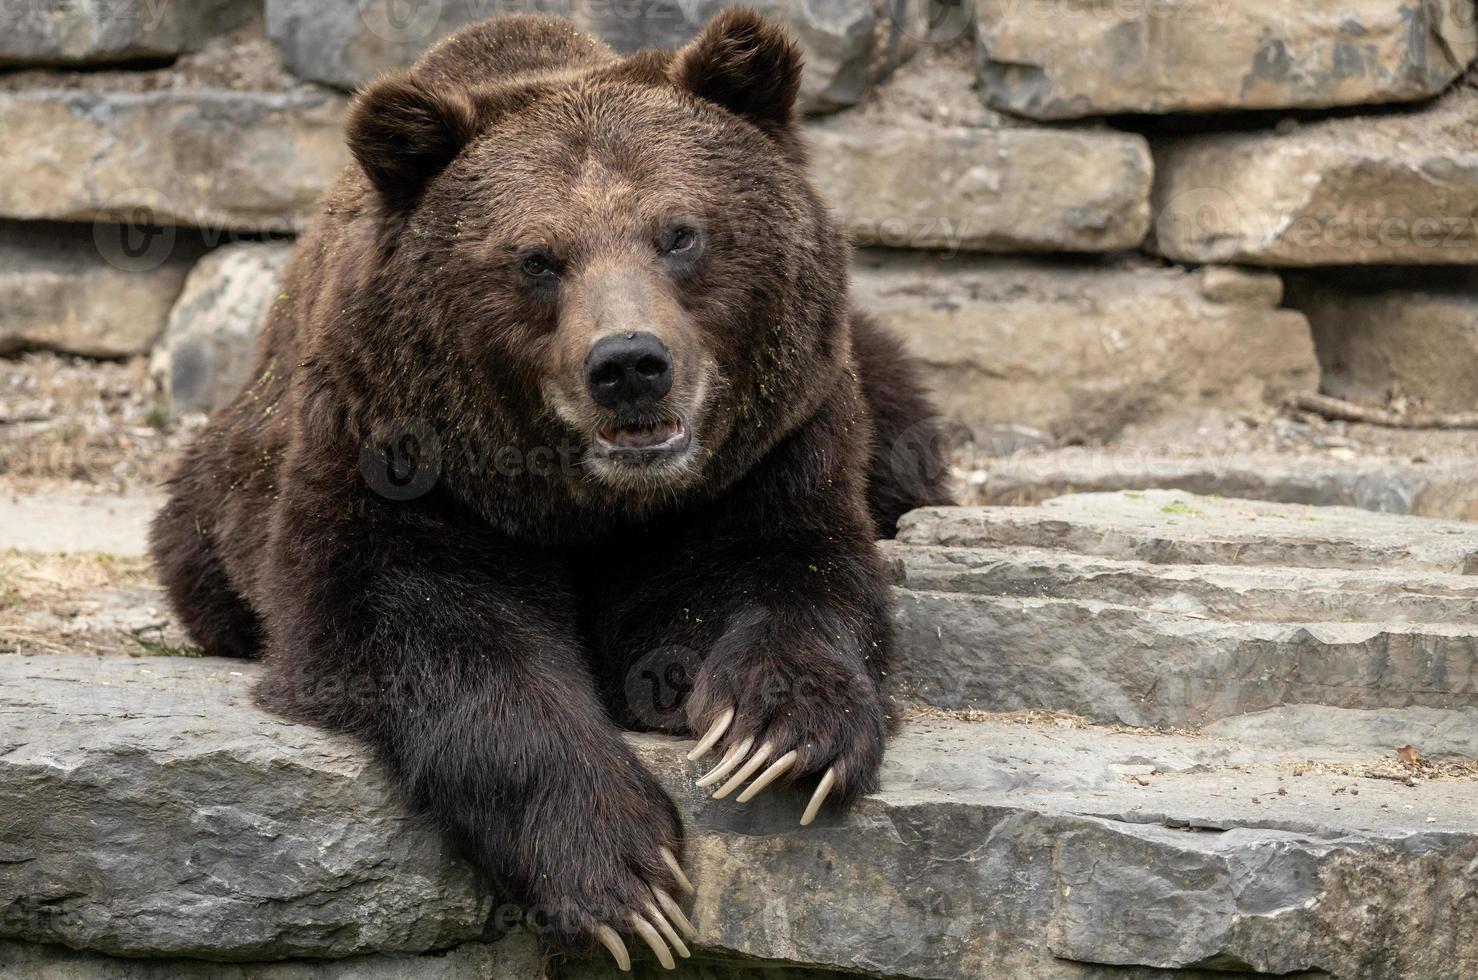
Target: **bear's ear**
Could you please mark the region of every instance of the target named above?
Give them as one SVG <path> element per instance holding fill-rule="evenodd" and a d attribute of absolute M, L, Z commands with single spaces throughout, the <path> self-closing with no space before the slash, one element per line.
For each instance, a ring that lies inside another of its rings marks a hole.
<path fill-rule="evenodd" d="M 786 31 L 750 9 L 732 8 L 717 14 L 698 37 L 678 51 L 670 69 L 670 78 L 678 85 L 753 122 L 769 133 L 779 135 L 791 126 L 802 74 L 802 56 L 799 48 Z"/>
<path fill-rule="evenodd" d="M 478 133 L 481 124 L 476 103 L 469 92 L 440 85 L 434 87 L 409 70 L 383 77 L 365 88 L 356 98 L 346 126 L 347 141 L 355 158 L 377 189 L 391 207 L 407 207 L 413 204 L 431 178 L 445 168 Z"/>

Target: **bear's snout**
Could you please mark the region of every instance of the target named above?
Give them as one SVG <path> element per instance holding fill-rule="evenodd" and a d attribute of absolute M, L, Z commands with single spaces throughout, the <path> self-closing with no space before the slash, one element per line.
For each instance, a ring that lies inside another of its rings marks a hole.
<path fill-rule="evenodd" d="M 648 411 L 669 393 L 673 385 L 673 361 L 667 346 L 653 333 L 639 332 L 604 337 L 592 346 L 585 360 L 586 383 L 592 399 L 601 407 L 623 414 Z"/>

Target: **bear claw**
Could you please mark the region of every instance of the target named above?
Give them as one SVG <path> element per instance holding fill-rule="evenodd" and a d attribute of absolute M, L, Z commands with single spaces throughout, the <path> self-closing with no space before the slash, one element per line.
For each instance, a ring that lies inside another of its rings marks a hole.
<path fill-rule="evenodd" d="M 658 903 L 667 918 L 671 922 L 685 935 L 690 939 L 696 936 L 697 930 L 678 905 L 675 900 L 662 889 L 653 889 Z"/>
<path fill-rule="evenodd" d="M 823 804 L 837 782 L 835 766 L 827 769 L 820 781 L 800 820 L 800 826 L 808 826 L 813 822 Z"/>
<path fill-rule="evenodd" d="M 733 769 L 737 767 L 753 746 L 753 738 L 746 738 L 728 752 L 714 769 L 696 781 L 696 785 L 705 788 L 724 779 Z"/>
<path fill-rule="evenodd" d="M 642 938 L 655 954 L 662 965 L 666 970 L 674 970 L 676 965 L 672 954 L 667 945 L 652 924 L 640 915 L 633 915 L 631 919 L 631 925 L 635 933 Z"/>
<path fill-rule="evenodd" d="M 760 775 L 736 798 L 736 802 L 745 803 L 752 799 L 793 766 L 799 758 L 797 750 L 792 750 L 782 756 Z"/>
<path fill-rule="evenodd" d="M 757 772 L 769 758 L 775 749 L 771 742 L 765 742 L 760 745 L 749 759 L 733 774 L 732 778 L 713 794 L 713 799 L 722 799 L 726 797 Z"/>
<path fill-rule="evenodd" d="M 691 895 L 697 891 L 691 881 L 684 872 L 676 857 L 669 848 L 663 847 L 659 850 L 679 886 L 686 894 Z"/>
<path fill-rule="evenodd" d="M 679 935 L 677 930 L 655 903 L 647 903 L 647 919 L 654 924 L 673 951 L 681 958 L 689 958 L 691 953 Z"/>
<path fill-rule="evenodd" d="M 618 934 L 608 925 L 599 925 L 595 932 L 596 938 L 606 947 L 613 957 L 619 969 L 624 972 L 630 972 L 631 964 L 629 954 L 624 943 Z"/>
<path fill-rule="evenodd" d="M 708 753 L 719 741 L 724 735 L 735 716 L 735 709 L 729 708 L 721 715 L 687 757 L 689 761 L 695 761 Z"/>

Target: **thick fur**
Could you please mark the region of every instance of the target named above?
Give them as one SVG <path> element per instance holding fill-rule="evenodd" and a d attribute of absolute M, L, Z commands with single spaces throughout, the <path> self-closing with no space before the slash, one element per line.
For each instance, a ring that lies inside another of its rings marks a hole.
<path fill-rule="evenodd" d="M 174 606 L 207 653 L 265 659 L 261 701 L 283 715 L 362 738 L 425 809 L 527 908 L 553 941 L 587 950 L 601 921 L 625 932 L 655 887 L 675 888 L 659 849 L 683 850 L 676 808 L 622 741 L 619 726 L 702 732 L 726 706 L 740 709 L 726 746 L 748 736 L 800 754 L 788 780 L 810 786 L 829 765 L 838 768 L 841 801 L 875 787 L 888 724 L 882 686 L 891 651 L 888 584 L 873 541 L 912 506 L 946 502 L 940 446 L 928 405 L 898 344 L 848 306 L 846 245 L 808 180 L 793 117 L 801 60 L 788 36 L 755 14 L 728 11 L 686 48 L 621 58 L 556 18 L 512 17 L 473 25 L 359 96 L 348 131 L 356 159 L 303 239 L 260 345 L 255 378 L 189 448 L 153 528 L 153 550 Z M 677 363 L 672 400 L 688 406 L 695 452 L 668 471 L 603 469 L 590 451 L 596 408 L 582 399 L 578 365 L 592 338 L 612 329 L 661 331 Z M 680 257 L 652 244 L 674 215 L 701 233 L 702 250 Z M 557 280 L 527 271 L 530 246 L 558 266 Z M 661 705 L 642 694 L 649 679 L 665 692 Z"/>

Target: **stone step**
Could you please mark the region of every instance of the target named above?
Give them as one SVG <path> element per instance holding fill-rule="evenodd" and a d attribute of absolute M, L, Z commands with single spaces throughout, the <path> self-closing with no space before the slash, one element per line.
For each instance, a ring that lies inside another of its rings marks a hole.
<path fill-rule="evenodd" d="M 1379 512 L 1478 521 L 1478 441 L 1470 452 L 1416 460 L 1408 455 L 1339 459 L 1327 453 L 1288 453 L 1261 451 L 1226 453 L 1211 447 L 1199 454 L 1170 454 L 1130 446 L 1104 449 L 1077 447 L 1027 452 L 981 460 L 974 469 L 965 502 L 995 505 L 1035 505 L 1052 498 L 1072 493 L 1177 489 L 1199 494 L 1297 504 L 1352 507 Z"/>
<path fill-rule="evenodd" d="M 1478 627 L 1473 624 L 1337 622 L 1278 623 L 1223 621 L 1157 612 L 1099 601 L 1008 597 L 900 590 L 897 594 L 896 630 L 900 665 L 894 679 L 900 700 L 954 709 L 1070 711 L 1096 720 L 1140 726 L 1198 727 L 1231 716 L 1292 703 L 1312 703 L 1359 709 L 1417 706 L 1458 709 L 1478 706 Z"/>
<path fill-rule="evenodd" d="M 635 749 L 673 794 L 685 816 L 698 950 L 719 978 L 725 962 L 937 980 L 1000 975 L 1065 980 L 1154 977 L 1292 973 L 1378 978 L 1462 978 L 1478 969 L 1470 868 L 1478 856 L 1478 790 L 1473 764 L 1429 756 L 1420 767 L 1402 764 L 1395 750 L 1436 732 L 1472 731 L 1472 716 L 1426 711 L 1408 729 L 1326 709 L 1321 717 L 1268 714 L 1250 724 L 1257 740 L 1114 730 L 1058 717 L 912 717 L 892 744 L 880 790 L 845 815 L 826 814 L 809 830 L 796 826 L 802 795 L 782 789 L 743 807 L 698 793 L 683 742 L 633 735 Z M 29 980 L 62 963 L 89 976 L 164 979 L 145 958 L 181 957 L 262 965 L 243 976 L 288 980 L 391 976 L 426 951 L 454 949 L 430 977 L 606 977 L 574 960 L 538 964 L 519 932 L 489 946 L 485 925 L 499 903 L 471 868 L 451 854 L 422 820 L 408 820 L 375 767 L 348 741 L 265 716 L 249 700 L 254 665 L 214 660 L 0 656 L 0 939 L 0 965 Z M 359 955 L 351 974 L 333 959 Z"/>
<path fill-rule="evenodd" d="M 881 542 L 897 586 L 907 590 L 1025 598 L 1090 600 L 1200 618 L 1262 622 L 1297 622 L 1478 623 L 1478 580 L 1471 576 L 1338 569 L 1205 565 L 1167 565 L 1035 548 L 988 548 L 910 545 Z"/>
<path fill-rule="evenodd" d="M 1311 507 L 1197 496 L 1180 491 L 1153 490 L 1141 492 L 1078 494 L 1048 500 L 1039 508 L 935 508 L 916 511 L 900 521 L 899 540 L 910 544 L 1050 548 L 1109 558 L 1134 559 L 1160 564 L 1254 565 L 1357 569 L 1396 569 L 1467 575 L 1478 575 L 1478 524 L 1378 514 L 1347 508 Z"/>

